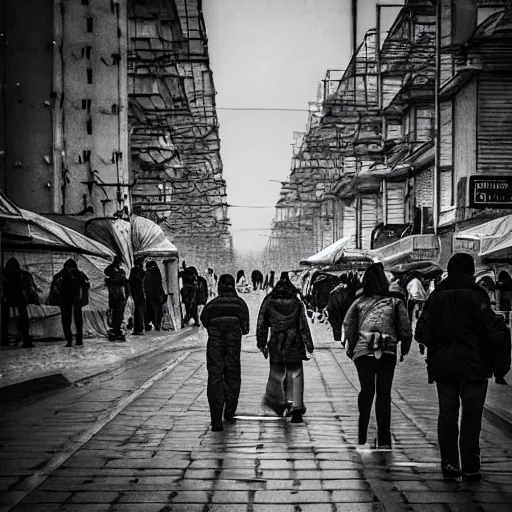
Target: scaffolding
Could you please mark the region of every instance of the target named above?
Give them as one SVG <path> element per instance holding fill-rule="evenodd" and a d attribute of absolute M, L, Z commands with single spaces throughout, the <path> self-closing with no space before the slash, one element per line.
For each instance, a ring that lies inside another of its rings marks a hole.
<path fill-rule="evenodd" d="M 200 0 L 132 0 L 129 9 L 129 92 L 132 166 L 135 183 L 132 190 L 134 212 L 158 222 L 180 251 L 181 259 L 202 269 L 210 265 L 220 270 L 230 270 L 233 262 L 233 246 L 229 229 L 230 223 L 227 215 L 226 188 L 220 154 L 219 126 L 216 113 L 214 80 L 209 61 L 206 32 Z"/>

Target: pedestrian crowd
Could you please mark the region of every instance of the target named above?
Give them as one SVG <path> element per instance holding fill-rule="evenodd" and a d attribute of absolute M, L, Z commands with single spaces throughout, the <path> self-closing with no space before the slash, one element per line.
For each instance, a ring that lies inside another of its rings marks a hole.
<path fill-rule="evenodd" d="M 368 447 L 368 430 L 374 398 L 377 429 L 376 448 L 392 450 L 391 392 L 398 358 L 402 360 L 408 355 L 414 338 L 426 353 L 428 382 L 436 384 L 439 404 L 438 437 L 441 455 L 441 471 L 446 479 L 462 477 L 469 482 L 482 479 L 479 440 L 488 379 L 494 376 L 497 383 L 506 384 L 505 377 L 511 366 L 511 342 L 510 329 L 504 318 L 493 310 L 488 291 L 475 283 L 475 266 L 473 258 L 468 254 L 458 253 L 451 257 L 444 279 L 435 281 L 428 294 L 418 274 L 413 274 L 404 286 L 397 280 L 389 282 L 382 264 L 373 262 L 365 271 L 361 282 L 353 275 L 342 276 L 340 283 L 330 294 L 327 311 L 335 340 L 340 341 L 356 368 L 360 384 L 358 400 L 358 445 Z M 302 423 L 306 408 L 304 402 L 304 363 L 314 351 L 314 345 L 301 295 L 291 282 L 287 273 L 283 272 L 279 280 L 262 302 L 256 324 L 257 347 L 269 362 L 269 375 L 262 403 L 280 416 L 290 416 L 292 423 Z M 232 275 L 222 275 L 218 282 L 218 296 L 205 305 L 200 320 L 208 332 L 207 354 L 208 390 L 212 431 L 223 431 L 223 422 L 235 423 L 241 380 L 241 337 L 249 332 L 249 315 L 247 305 L 236 293 L 245 276 L 239 272 L 236 283 Z"/>

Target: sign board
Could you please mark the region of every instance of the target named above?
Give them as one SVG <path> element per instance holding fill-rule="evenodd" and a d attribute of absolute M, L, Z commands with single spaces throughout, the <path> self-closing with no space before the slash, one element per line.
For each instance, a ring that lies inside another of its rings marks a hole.
<path fill-rule="evenodd" d="M 459 238 L 454 237 L 453 242 L 453 251 L 456 252 L 460 251 L 464 252 L 468 252 L 476 254 L 480 253 L 480 240 L 475 240 Z"/>
<path fill-rule="evenodd" d="M 470 207 L 475 208 L 486 208 L 490 207 L 505 208 L 512 208 L 512 176 L 470 176 Z"/>

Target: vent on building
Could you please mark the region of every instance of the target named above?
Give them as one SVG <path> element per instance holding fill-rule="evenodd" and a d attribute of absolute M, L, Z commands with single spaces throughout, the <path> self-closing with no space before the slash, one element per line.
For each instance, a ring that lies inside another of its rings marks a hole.
<path fill-rule="evenodd" d="M 93 18 L 91 17 L 87 17 L 86 20 L 87 32 L 92 33 L 93 31 Z"/>

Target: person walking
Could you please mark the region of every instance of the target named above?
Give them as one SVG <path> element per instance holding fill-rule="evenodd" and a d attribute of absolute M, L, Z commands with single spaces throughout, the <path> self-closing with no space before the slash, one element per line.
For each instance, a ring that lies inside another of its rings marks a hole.
<path fill-rule="evenodd" d="M 455 253 L 448 262 L 448 275 L 431 294 L 418 321 L 415 334 L 416 340 L 427 347 L 427 367 L 429 382 L 436 382 L 439 406 L 438 437 L 441 455 L 441 469 L 446 478 L 462 477 L 470 482 L 482 479 L 479 440 L 482 418 L 489 378 L 494 374 L 496 378 L 504 378 L 511 366 L 511 348 L 510 331 L 501 318 L 492 311 L 487 293 L 474 282 L 475 265 L 471 254 Z M 459 422 L 459 411 L 462 407 L 460 427 Z"/>
<path fill-rule="evenodd" d="M 389 284 L 381 264 L 375 263 L 368 267 L 363 277 L 363 287 L 361 296 L 356 299 L 347 312 L 342 326 L 342 339 L 346 347 L 347 354 L 353 361 L 357 370 L 361 388 L 358 398 L 359 417 L 358 426 L 358 444 L 365 445 L 367 441 L 367 433 L 373 401 L 376 393 L 377 446 L 384 449 L 391 448 L 391 392 L 397 357 L 398 343 L 401 342 L 401 353 L 402 357 L 408 354 L 412 339 L 412 332 L 407 312 L 402 295 L 389 291 Z"/>
<path fill-rule="evenodd" d="M 34 347 L 30 335 L 30 323 L 27 306 L 30 304 L 40 305 L 40 301 L 32 275 L 27 270 L 22 270 L 18 261 L 16 258 L 10 258 L 6 263 L 3 273 L 2 317 L 1 346 L 9 346 L 9 341 L 8 334 L 11 315 L 11 310 L 17 309 L 17 326 L 19 334 L 21 335 L 23 348 L 30 348 Z"/>
<path fill-rule="evenodd" d="M 129 282 L 130 293 L 134 303 L 134 320 L 133 335 L 144 335 L 145 327 L 145 317 L 146 299 L 144 287 L 144 283 L 145 273 L 142 262 L 140 259 L 130 271 Z"/>
<path fill-rule="evenodd" d="M 181 295 L 182 301 L 185 307 L 185 316 L 182 323 L 184 328 L 188 325 L 191 319 L 195 320 L 193 325 L 199 327 L 198 310 L 199 287 L 198 282 L 198 273 L 196 268 L 192 266 L 187 268 L 184 261 L 183 265 L 183 269 L 179 274 L 182 280 L 183 285 L 181 291 Z"/>
<path fill-rule="evenodd" d="M 146 265 L 146 274 L 144 280 L 144 290 L 148 309 L 146 317 L 146 324 L 152 323 L 156 331 L 160 331 L 162 326 L 163 312 L 163 306 L 167 300 L 167 296 L 164 289 L 162 281 L 162 276 L 159 267 L 155 261 L 149 261 Z"/>
<path fill-rule="evenodd" d="M 415 322 L 419 317 L 424 303 L 427 299 L 427 294 L 420 279 L 420 274 L 416 271 L 411 274 L 411 278 L 406 285 L 407 297 L 407 309 L 411 323 Z M 416 315 L 413 314 L 416 310 Z"/>
<path fill-rule="evenodd" d="M 345 273 L 340 276 L 340 283 L 330 292 L 326 308 L 328 319 L 333 331 L 333 336 L 335 341 L 341 341 L 341 332 L 343 321 L 347 312 L 355 297 L 352 294 L 348 284 L 348 277 Z"/>
<path fill-rule="evenodd" d="M 215 298 L 217 290 L 217 276 L 214 272 L 212 268 L 208 268 L 207 271 L 206 278 L 208 286 L 208 291 L 209 299 L 211 299 Z"/>
<path fill-rule="evenodd" d="M 313 355 L 314 346 L 306 316 L 304 305 L 297 296 L 297 290 L 289 279 L 287 273 L 283 273 L 274 288 L 264 299 L 259 312 L 256 332 L 257 346 L 267 360 L 270 356 L 270 370 L 263 404 L 271 408 L 281 416 L 288 409 L 292 417 L 291 423 L 302 423 L 306 409 L 304 405 L 304 384 L 303 361 L 308 360 L 306 351 Z"/>
<path fill-rule="evenodd" d="M 210 410 L 212 431 L 223 431 L 223 418 L 228 423 L 234 423 L 241 385 L 241 370 L 240 363 L 241 341 L 242 335 L 248 335 L 250 327 L 249 312 L 247 305 L 236 293 L 235 281 L 232 275 L 226 274 L 220 276 L 218 284 L 218 296 L 206 304 L 202 312 L 200 320 L 208 333 L 207 349 L 206 353 L 208 377 L 207 393 Z"/>
<path fill-rule="evenodd" d="M 125 271 L 121 266 L 122 260 L 120 256 L 116 255 L 111 264 L 107 266 L 104 272 L 106 277 L 105 282 L 108 290 L 109 302 L 109 307 L 111 311 L 111 319 L 112 327 L 109 333 L 109 338 L 111 341 L 120 340 L 125 341 L 125 335 L 122 326 L 126 304 L 129 294 L 129 286 Z"/>

